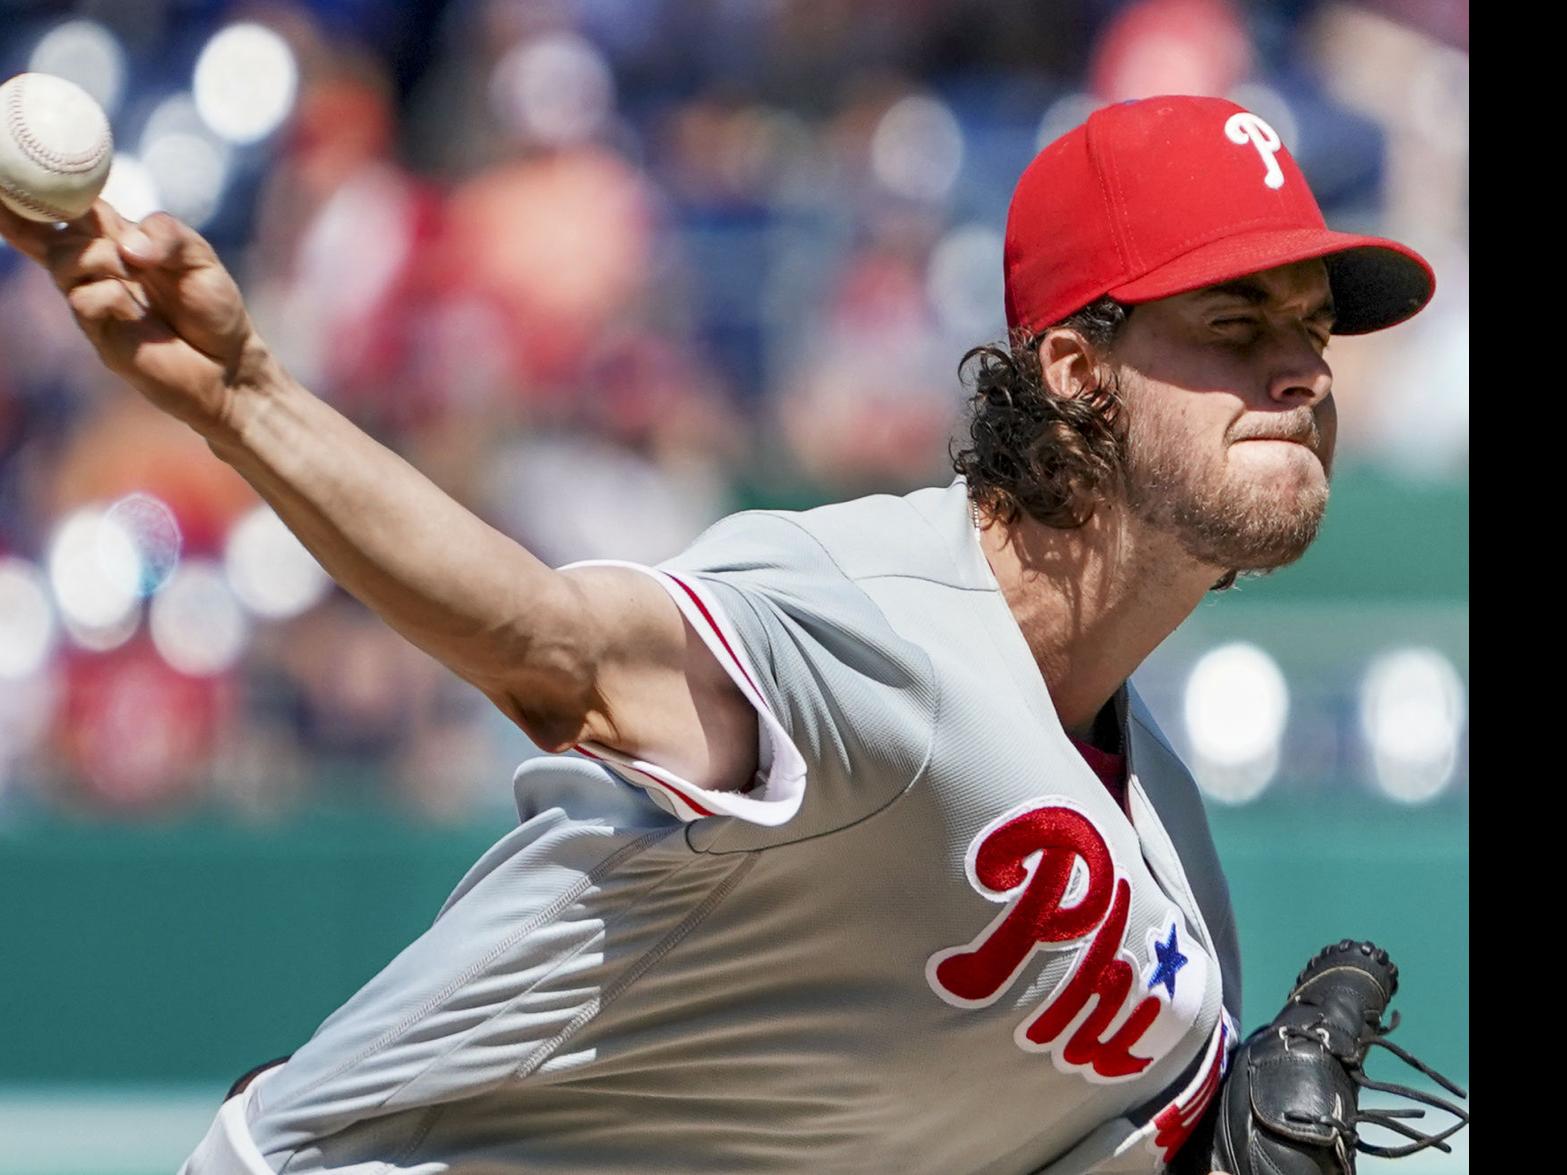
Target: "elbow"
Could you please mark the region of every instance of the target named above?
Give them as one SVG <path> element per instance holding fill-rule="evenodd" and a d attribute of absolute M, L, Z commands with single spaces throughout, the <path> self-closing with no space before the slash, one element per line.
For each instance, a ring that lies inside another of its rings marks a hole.
<path fill-rule="evenodd" d="M 554 753 L 569 750 L 587 737 L 595 714 L 603 708 L 596 686 L 596 660 L 584 642 L 564 635 L 534 636 L 523 642 L 498 642 L 499 647 L 510 647 L 512 654 L 494 668 L 482 688 L 496 706 L 542 750 Z"/>
<path fill-rule="evenodd" d="M 621 746 L 621 740 L 609 721 L 602 706 L 578 705 L 564 711 L 542 709 L 536 706 L 520 706 L 514 721 L 536 746 L 547 753 L 560 753 L 578 749 L 585 743 Z"/>
<path fill-rule="evenodd" d="M 580 724 L 541 722 L 525 718 L 517 724 L 534 744 L 546 753 L 557 754 L 573 750 L 585 739 L 585 728 Z"/>
<path fill-rule="evenodd" d="M 525 697 L 509 691 L 499 693 L 485 690 L 494 705 L 539 748 L 547 753 L 559 753 L 571 750 L 587 737 L 589 726 L 588 715 L 575 706 L 565 708 L 544 704 L 537 695 Z"/>

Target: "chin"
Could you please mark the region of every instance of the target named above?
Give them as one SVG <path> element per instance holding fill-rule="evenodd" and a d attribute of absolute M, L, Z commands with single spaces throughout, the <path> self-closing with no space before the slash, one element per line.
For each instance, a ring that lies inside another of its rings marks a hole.
<path fill-rule="evenodd" d="M 1318 535 L 1328 498 L 1327 478 L 1313 457 L 1316 477 L 1302 476 L 1297 484 L 1281 492 L 1280 477 L 1261 478 L 1254 476 L 1231 478 L 1225 492 L 1207 500 L 1202 508 L 1184 512 L 1185 548 L 1206 563 L 1249 573 L 1276 570 L 1299 560 Z"/>
<path fill-rule="evenodd" d="M 1246 482 L 1248 499 L 1276 499 L 1281 496 L 1300 498 L 1326 497 L 1329 483 L 1329 471 L 1315 453 L 1301 445 L 1287 442 L 1249 442 L 1236 448 L 1253 450 L 1253 454 L 1242 458 L 1231 471 L 1233 482 Z"/>
<path fill-rule="evenodd" d="M 1230 452 L 1231 459 L 1247 467 L 1254 468 L 1262 467 L 1280 470 L 1312 470 L 1325 475 L 1326 471 L 1325 464 L 1315 451 L 1301 443 L 1276 440 L 1250 440 L 1232 445 Z"/>
<path fill-rule="evenodd" d="M 1314 535 L 1301 541 L 1294 540 L 1270 550 L 1253 550 L 1244 558 L 1236 560 L 1233 569 L 1242 574 L 1263 574 L 1281 569 L 1298 561 L 1306 552 L 1314 539 Z"/>
<path fill-rule="evenodd" d="M 1324 497 L 1319 504 L 1318 500 L 1295 500 L 1293 509 L 1275 509 L 1247 518 L 1235 533 L 1234 559 L 1229 565 L 1245 571 L 1269 571 L 1284 567 L 1300 559 L 1316 539 L 1323 515 Z"/>

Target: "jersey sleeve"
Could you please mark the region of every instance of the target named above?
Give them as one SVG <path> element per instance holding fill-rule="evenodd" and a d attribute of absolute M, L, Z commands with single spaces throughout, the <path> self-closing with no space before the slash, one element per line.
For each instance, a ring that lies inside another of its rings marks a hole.
<path fill-rule="evenodd" d="M 721 520 L 679 555 L 645 571 L 658 580 L 758 714 L 760 771 L 751 787 L 742 791 L 702 790 L 653 763 L 632 760 L 601 747 L 582 746 L 686 820 L 725 815 L 772 828 L 787 826 L 787 839 L 819 835 L 861 819 L 901 794 L 924 764 L 932 742 L 936 694 L 929 658 L 918 645 L 895 633 L 878 606 L 808 530 L 784 515 L 751 511 Z"/>

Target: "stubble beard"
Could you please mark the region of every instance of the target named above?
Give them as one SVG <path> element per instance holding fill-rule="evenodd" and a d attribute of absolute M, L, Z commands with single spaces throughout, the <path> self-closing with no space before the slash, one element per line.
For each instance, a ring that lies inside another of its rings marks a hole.
<path fill-rule="evenodd" d="M 1124 489 L 1130 514 L 1169 534 L 1189 557 L 1203 564 L 1234 572 L 1267 572 L 1299 560 L 1317 536 L 1329 500 L 1327 471 L 1298 491 L 1283 493 L 1263 479 L 1245 476 L 1227 461 L 1228 448 L 1199 461 L 1185 436 L 1166 426 L 1155 414 L 1130 411 Z"/>

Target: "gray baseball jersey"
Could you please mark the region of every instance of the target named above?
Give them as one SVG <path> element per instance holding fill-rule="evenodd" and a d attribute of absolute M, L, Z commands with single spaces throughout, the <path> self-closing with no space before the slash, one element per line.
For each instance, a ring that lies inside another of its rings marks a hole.
<path fill-rule="evenodd" d="M 876 496 L 801 513 L 749 512 L 722 520 L 655 575 L 759 713 L 761 770 L 747 791 L 703 791 L 661 767 L 595 747 L 525 763 L 515 778 L 521 824 L 471 868 L 427 931 L 327 1020 L 293 1058 L 228 1103 L 185 1172 L 654 1172 L 1157 1172 L 1190 1130 L 1218 1085 L 1238 1014 L 1238 958 L 1231 907 L 1194 784 L 1130 687 L 1116 697 L 1130 769 L 1128 808 L 1118 805 L 1063 732 L 1039 671 L 981 553 L 961 481 L 901 497 Z"/>

